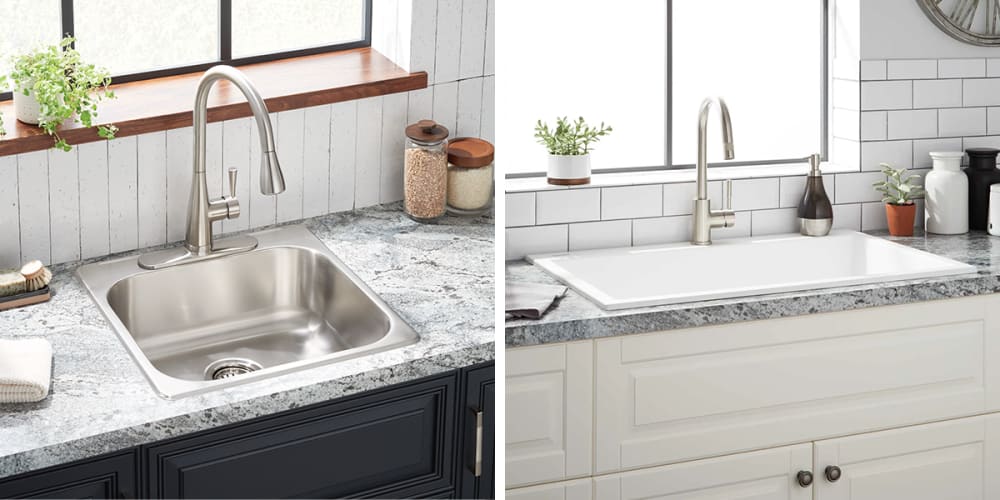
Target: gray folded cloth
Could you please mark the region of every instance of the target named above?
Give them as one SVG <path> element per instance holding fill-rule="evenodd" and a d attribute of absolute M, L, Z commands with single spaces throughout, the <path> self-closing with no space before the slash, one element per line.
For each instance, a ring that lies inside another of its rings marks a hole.
<path fill-rule="evenodd" d="M 528 319 L 539 319 L 547 312 L 555 306 L 568 290 L 566 286 L 536 284 L 534 283 L 506 282 L 505 315 L 507 319 L 521 318 Z"/>

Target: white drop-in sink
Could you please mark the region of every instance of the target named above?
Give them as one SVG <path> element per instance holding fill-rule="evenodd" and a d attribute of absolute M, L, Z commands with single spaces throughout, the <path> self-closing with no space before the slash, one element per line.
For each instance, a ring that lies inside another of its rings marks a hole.
<path fill-rule="evenodd" d="M 717 240 L 710 246 L 695 246 L 685 243 L 528 256 L 529 260 L 605 309 L 610 310 L 787 292 L 974 273 L 976 267 L 865 234 L 851 231 L 835 231 L 825 238 L 790 235 Z"/>

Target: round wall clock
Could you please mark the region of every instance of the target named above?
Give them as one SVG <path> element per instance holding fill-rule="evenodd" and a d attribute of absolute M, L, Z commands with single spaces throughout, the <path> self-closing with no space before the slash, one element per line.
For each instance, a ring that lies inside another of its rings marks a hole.
<path fill-rule="evenodd" d="M 954 38 L 967 43 L 982 46 L 1000 46 L 1000 0 L 916 0 L 928 17 L 943 31 Z"/>

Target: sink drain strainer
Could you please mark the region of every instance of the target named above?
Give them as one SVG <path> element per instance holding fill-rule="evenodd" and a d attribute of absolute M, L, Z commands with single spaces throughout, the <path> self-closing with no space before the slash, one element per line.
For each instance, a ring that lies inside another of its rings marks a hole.
<path fill-rule="evenodd" d="M 263 367 L 258 363 L 249 359 L 239 358 L 225 358 L 216 361 L 207 366 L 205 370 L 206 379 L 213 380 L 219 380 L 260 370 Z"/>

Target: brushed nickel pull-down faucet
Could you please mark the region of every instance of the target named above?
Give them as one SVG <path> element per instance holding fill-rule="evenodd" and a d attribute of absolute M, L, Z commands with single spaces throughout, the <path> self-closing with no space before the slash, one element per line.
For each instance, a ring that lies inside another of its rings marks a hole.
<path fill-rule="evenodd" d="M 734 150 L 730 115 L 725 101 L 721 98 L 706 98 L 702 103 L 700 108 L 698 125 L 697 178 L 697 195 L 694 201 L 691 245 L 708 245 L 712 244 L 711 235 L 711 230 L 715 228 L 731 227 L 735 226 L 735 212 L 731 209 L 732 201 L 732 184 L 730 180 L 725 181 L 725 202 L 723 210 L 715 211 L 711 210 L 710 200 L 708 196 L 707 163 L 707 126 L 708 118 L 713 102 L 717 102 L 720 109 L 725 159 L 730 160 L 734 158 Z"/>
<path fill-rule="evenodd" d="M 155 269 L 252 250 L 257 247 L 257 240 L 249 235 L 215 241 L 212 238 L 212 223 L 219 220 L 237 218 L 240 214 L 240 206 L 236 196 L 236 184 L 237 170 L 232 167 L 229 171 L 230 195 L 211 200 L 208 195 L 206 172 L 207 107 L 209 94 L 215 83 L 220 80 L 228 80 L 245 95 L 254 117 L 259 135 L 261 155 L 260 188 L 262 195 L 277 195 L 285 190 L 283 175 L 275 151 L 273 132 L 267 109 L 263 99 L 244 73 L 230 66 L 220 65 L 210 69 L 202 76 L 197 89 L 193 113 L 194 144 L 193 175 L 188 210 L 185 246 L 143 254 L 138 261 L 139 266 L 148 269 Z"/>

